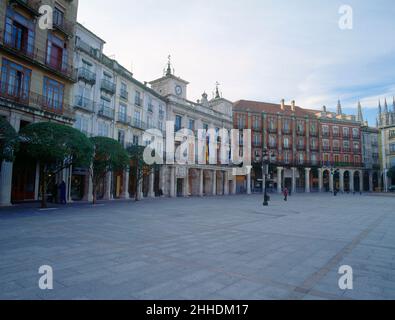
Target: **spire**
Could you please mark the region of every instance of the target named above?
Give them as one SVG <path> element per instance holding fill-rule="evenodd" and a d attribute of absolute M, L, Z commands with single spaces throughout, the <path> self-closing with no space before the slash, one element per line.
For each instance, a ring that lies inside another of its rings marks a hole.
<path fill-rule="evenodd" d="M 171 59 L 171 55 L 168 56 L 168 61 L 166 73 L 166 76 L 172 75 Z"/>
<path fill-rule="evenodd" d="M 337 110 L 337 114 L 340 115 L 344 114 L 342 112 L 342 108 L 340 100 L 338 100 Z"/>
<path fill-rule="evenodd" d="M 395 114 L 395 96 L 393 96 L 393 111 Z"/>
<path fill-rule="evenodd" d="M 382 113 L 381 101 L 379 100 L 378 110 L 378 114 L 381 115 Z"/>
<path fill-rule="evenodd" d="M 364 121 L 363 113 L 362 111 L 362 107 L 360 101 L 358 103 L 358 112 L 357 121 L 363 123 Z"/>
<path fill-rule="evenodd" d="M 216 86 L 215 99 L 220 99 L 221 97 L 219 90 L 219 84 L 220 86 L 219 82 L 216 82 Z"/>
<path fill-rule="evenodd" d="M 387 100 L 385 97 L 384 108 L 384 113 L 388 113 L 388 107 Z"/>

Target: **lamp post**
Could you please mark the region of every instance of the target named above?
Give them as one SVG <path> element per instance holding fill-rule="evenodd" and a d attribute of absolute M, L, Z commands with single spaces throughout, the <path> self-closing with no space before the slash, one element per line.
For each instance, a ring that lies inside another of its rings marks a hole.
<path fill-rule="evenodd" d="M 263 152 L 262 157 L 262 166 L 263 178 L 262 185 L 264 189 L 264 199 L 263 206 L 268 206 L 269 204 L 269 198 L 267 194 L 267 181 L 268 177 L 269 165 L 274 157 L 274 155 L 269 153 L 267 149 L 266 148 Z"/>

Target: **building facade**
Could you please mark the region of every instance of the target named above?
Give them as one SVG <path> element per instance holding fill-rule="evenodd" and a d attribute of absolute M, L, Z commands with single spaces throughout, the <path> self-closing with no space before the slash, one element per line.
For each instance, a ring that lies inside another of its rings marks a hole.
<path fill-rule="evenodd" d="M 252 130 L 253 152 L 252 157 L 254 161 L 251 182 L 243 177 L 238 177 L 238 191 L 248 193 L 256 191 L 261 192 L 265 178 L 262 171 L 263 165 L 262 155 L 268 153 L 273 160 L 269 166 L 268 187 L 279 193 L 286 187 L 293 192 L 317 192 L 338 190 L 342 192 L 351 192 L 368 191 L 374 189 L 373 168 L 373 151 L 372 155 L 372 168 L 363 168 L 363 158 L 362 123 L 358 119 L 362 114 L 357 117 L 343 114 L 341 105 L 339 100 L 336 112 L 328 112 L 325 106 L 322 111 L 299 108 L 293 100 L 289 106 L 282 99 L 281 104 L 274 104 L 242 100 L 235 103 L 234 110 L 234 126 L 239 129 L 248 128 Z M 373 129 L 369 142 L 373 141 L 370 150 L 376 146 Z"/>
<path fill-rule="evenodd" d="M 203 139 L 206 146 L 206 135 L 200 138 L 198 130 L 205 130 L 214 129 L 218 133 L 220 129 L 232 130 L 232 102 L 222 98 L 217 87 L 213 99 L 208 100 L 208 95 L 204 93 L 201 100 L 194 102 L 187 99 L 187 90 L 188 82 L 174 75 L 169 61 L 167 68 L 164 73 L 164 76 L 151 82 L 152 89 L 166 98 L 167 102 L 167 120 L 174 122 L 174 133 L 187 128 L 193 135 L 196 147 L 199 139 Z M 219 161 L 215 164 L 198 164 L 196 150 L 193 146 L 188 149 L 188 161 L 184 164 L 176 164 L 178 163 L 164 165 L 161 171 L 162 181 L 161 187 L 165 196 L 174 197 L 179 196 L 183 197 L 194 196 L 217 195 L 225 195 L 234 194 L 236 190 L 235 178 L 232 173 L 232 167 Z M 175 151 L 179 147 L 181 142 L 175 141 Z M 207 158 L 211 157 L 207 147 Z"/>
<path fill-rule="evenodd" d="M 103 49 L 105 42 L 93 33 L 78 23 L 76 29 L 76 49 L 73 61 L 78 68 L 78 81 L 73 90 L 74 98 L 73 103 L 76 121 L 74 127 L 80 130 L 89 136 L 102 136 L 112 138 L 119 141 L 125 148 L 131 145 L 143 145 L 143 132 L 148 129 L 156 129 L 164 132 L 166 117 L 166 100 L 146 84 L 140 82 L 134 78 L 132 73 L 115 61 L 104 54 Z M 153 197 L 159 193 L 159 172 L 152 172 L 153 177 L 144 177 L 140 190 L 136 190 L 136 178 L 133 174 L 134 170 L 130 169 L 123 172 L 110 173 L 100 187 L 98 199 L 127 199 L 139 193 L 138 197 L 148 196 Z M 73 173 L 72 200 L 91 200 L 92 194 L 90 178 L 85 170 L 76 168 Z"/>
<path fill-rule="evenodd" d="M 30 0 L 26 1 L 18 0 L 2 0 L 0 4 L 0 66 L 1 70 L 0 91 L 0 116 L 5 117 L 17 131 L 31 123 L 45 121 L 52 121 L 68 125 L 72 125 L 74 118 L 71 100 L 73 85 L 76 81 L 76 74 L 73 62 L 74 40 L 74 28 L 77 16 L 78 0 Z M 25 159 L 18 159 L 13 163 L 2 163 L 1 170 L 0 205 L 8 205 L 12 202 L 38 200 L 38 168 L 37 163 L 26 163 Z M 50 5 L 53 9 L 53 29 L 40 29 L 38 21 L 40 5 Z M 70 173 L 65 170 L 56 179 L 68 181 Z"/>
<path fill-rule="evenodd" d="M 388 176 L 388 172 L 390 169 L 395 167 L 395 97 L 393 100 L 393 105 L 391 110 L 387 103 L 387 100 L 384 101 L 384 107 L 381 106 L 381 102 L 379 102 L 379 111 L 377 120 L 377 124 L 380 131 L 379 146 L 380 144 L 380 158 L 382 170 L 381 179 L 383 186 L 384 191 L 388 192 L 390 187 L 395 185 L 395 179 L 390 179 Z"/>

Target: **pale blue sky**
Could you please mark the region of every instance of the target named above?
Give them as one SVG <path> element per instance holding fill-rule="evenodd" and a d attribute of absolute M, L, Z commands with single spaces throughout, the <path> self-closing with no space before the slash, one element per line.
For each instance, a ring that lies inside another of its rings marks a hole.
<path fill-rule="evenodd" d="M 395 93 L 395 2 L 391 0 L 329 0 L 325 1 L 307 0 L 199 0 L 138 0 L 80 0 L 78 21 L 107 41 L 105 53 L 115 58 L 126 67 L 131 70 L 139 81 L 149 81 L 161 76 L 169 53 L 173 56 L 172 60 L 177 75 L 191 82 L 187 96 L 191 100 L 199 99 L 204 90 L 211 95 L 216 81 L 220 82 L 223 96 L 231 100 L 248 99 L 278 103 L 283 97 L 288 102 L 294 98 L 299 106 L 318 109 L 324 105 L 333 110 L 340 98 L 346 111 L 355 113 L 359 98 L 371 125 L 375 124 L 378 100 L 386 97 L 392 108 L 392 97 Z M 351 5 L 354 15 L 354 30 L 341 30 L 338 26 L 340 5 Z"/>

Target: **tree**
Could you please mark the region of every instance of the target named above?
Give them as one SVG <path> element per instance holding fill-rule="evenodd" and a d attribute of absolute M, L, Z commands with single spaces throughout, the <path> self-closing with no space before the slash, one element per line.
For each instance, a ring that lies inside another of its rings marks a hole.
<path fill-rule="evenodd" d="M 43 208 L 47 207 L 46 198 L 46 194 L 48 182 L 50 177 L 55 175 L 63 170 L 72 166 L 89 167 L 92 158 L 93 150 L 93 146 L 87 137 L 78 130 L 66 125 L 48 122 L 30 124 L 20 131 L 21 143 L 21 153 L 38 162 L 40 170 L 40 184 L 41 206 Z"/>
<path fill-rule="evenodd" d="M 137 145 L 133 145 L 127 148 L 127 150 L 131 161 L 134 165 L 134 166 L 136 178 L 136 189 L 135 200 L 138 201 L 139 199 L 139 188 L 143 181 L 144 176 L 149 175 L 154 169 L 155 171 L 155 165 L 149 165 L 145 162 L 144 157 L 144 152 L 146 147 Z"/>
<path fill-rule="evenodd" d="M 7 120 L 0 116 L 0 162 L 5 161 L 13 162 L 14 158 L 19 148 L 19 137 L 17 133 Z"/>
<path fill-rule="evenodd" d="M 99 184 L 105 177 L 107 173 L 114 171 L 118 171 L 126 169 L 129 165 L 130 162 L 128 154 L 119 142 L 113 139 L 104 137 L 92 137 L 91 141 L 94 147 L 94 154 L 91 168 L 90 169 L 90 175 L 92 180 L 93 204 L 97 203 L 97 193 Z"/>

